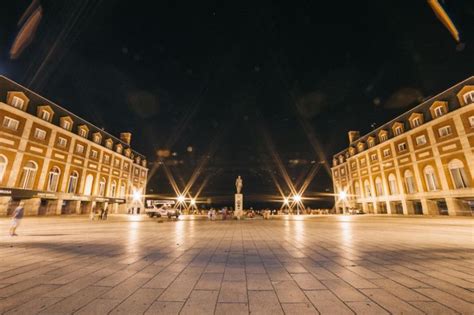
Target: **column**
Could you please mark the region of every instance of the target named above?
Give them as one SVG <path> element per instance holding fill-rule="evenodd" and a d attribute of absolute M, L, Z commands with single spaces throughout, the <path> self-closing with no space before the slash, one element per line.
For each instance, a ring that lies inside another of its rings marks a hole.
<path fill-rule="evenodd" d="M 414 206 L 414 202 L 409 200 L 407 200 L 403 198 L 401 201 L 403 209 L 403 214 L 406 215 L 414 215 L 415 213 Z"/>
<path fill-rule="evenodd" d="M 457 198 L 447 197 L 445 199 L 447 206 L 449 215 L 452 216 L 470 216 L 472 215 L 470 207 L 467 202 L 466 202 L 461 199 Z"/>
<path fill-rule="evenodd" d="M 421 198 L 421 200 L 423 215 L 439 215 L 439 211 L 436 202 L 425 198 Z"/>

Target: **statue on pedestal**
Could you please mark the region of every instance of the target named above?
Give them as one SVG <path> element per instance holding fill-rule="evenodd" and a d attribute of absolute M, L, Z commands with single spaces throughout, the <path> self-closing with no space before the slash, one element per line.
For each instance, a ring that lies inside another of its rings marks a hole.
<path fill-rule="evenodd" d="M 241 190 L 243 186 L 243 181 L 240 175 L 237 178 L 235 183 L 237 194 L 240 194 L 241 192 Z"/>

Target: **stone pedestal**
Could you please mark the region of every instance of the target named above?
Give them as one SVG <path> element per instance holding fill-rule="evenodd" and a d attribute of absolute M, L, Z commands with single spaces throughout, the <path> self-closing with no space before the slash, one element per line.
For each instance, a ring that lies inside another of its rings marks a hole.
<path fill-rule="evenodd" d="M 243 194 L 235 194 L 235 211 L 234 213 L 237 218 L 240 219 L 241 216 L 243 216 Z"/>

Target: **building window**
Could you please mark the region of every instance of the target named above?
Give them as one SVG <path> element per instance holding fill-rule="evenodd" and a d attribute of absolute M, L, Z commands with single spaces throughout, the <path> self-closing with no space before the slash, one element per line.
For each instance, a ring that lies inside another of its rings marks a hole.
<path fill-rule="evenodd" d="M 85 129 L 81 128 L 79 130 L 79 135 L 82 137 L 86 138 L 87 136 L 87 131 Z"/>
<path fill-rule="evenodd" d="M 345 175 L 345 169 L 343 168 L 342 167 L 340 171 L 341 175 Z M 135 175 L 138 176 L 138 169 L 135 170 Z"/>
<path fill-rule="evenodd" d="M 15 96 L 14 95 L 12 99 L 12 103 L 11 105 L 16 108 L 21 109 L 23 109 L 24 101 L 24 100 L 19 97 Z"/>
<path fill-rule="evenodd" d="M 372 196 L 370 184 L 368 180 L 365 180 L 364 185 L 366 196 L 366 197 L 370 197 Z"/>
<path fill-rule="evenodd" d="M 399 152 L 403 152 L 403 151 L 407 150 L 407 145 L 404 141 L 403 143 L 398 144 L 398 148 Z"/>
<path fill-rule="evenodd" d="M 371 159 L 372 161 L 376 161 L 377 159 L 377 153 L 376 155 L 375 153 L 371 155 Z"/>
<path fill-rule="evenodd" d="M 463 97 L 465 104 L 467 104 L 474 103 L 474 91 L 472 91 L 465 93 L 463 96 Z"/>
<path fill-rule="evenodd" d="M 53 192 L 57 191 L 59 180 L 60 175 L 60 171 L 58 167 L 54 167 L 50 170 L 48 178 L 48 183 L 47 190 Z"/>
<path fill-rule="evenodd" d="M 16 131 L 17 130 L 19 125 L 19 121 L 7 116 L 5 116 L 2 123 L 2 126 L 5 128 Z"/>
<path fill-rule="evenodd" d="M 359 184 L 360 183 L 356 182 L 354 184 L 354 190 L 356 197 L 360 197 L 361 193 Z"/>
<path fill-rule="evenodd" d="M 382 142 L 387 140 L 388 138 L 387 134 L 383 134 L 381 135 L 380 136 L 380 141 Z"/>
<path fill-rule="evenodd" d="M 351 163 L 351 168 L 354 169 L 356 168 L 356 162 L 354 161 L 352 162 Z"/>
<path fill-rule="evenodd" d="M 435 191 L 439 189 L 438 186 L 439 188 L 436 178 L 435 173 L 433 167 L 429 166 L 427 166 L 426 168 L 425 166 L 424 172 L 426 183 L 428 191 Z"/>
<path fill-rule="evenodd" d="M 62 128 L 68 130 L 72 129 L 71 128 L 71 122 L 67 120 L 63 120 L 62 123 Z"/>
<path fill-rule="evenodd" d="M 456 189 L 460 189 L 469 187 L 470 186 L 469 182 L 468 177 L 465 171 L 463 162 L 457 159 L 454 159 L 448 163 L 448 166 L 454 186 Z"/>
<path fill-rule="evenodd" d="M 70 176 L 69 178 L 67 192 L 70 193 L 76 193 L 76 189 L 79 175 L 78 176 L 78 172 L 74 171 L 73 171 Z"/>
<path fill-rule="evenodd" d="M 4 175 L 6 171 L 6 169 L 8 162 L 7 158 L 3 155 L 0 155 L 0 183 L 3 179 Z"/>
<path fill-rule="evenodd" d="M 98 158 L 98 151 L 96 150 L 91 150 L 91 158 L 96 159 Z"/>
<path fill-rule="evenodd" d="M 51 116 L 51 115 L 48 111 L 44 110 L 41 113 L 41 118 L 46 121 L 49 121 Z"/>
<path fill-rule="evenodd" d="M 116 193 L 116 189 L 117 185 L 115 180 L 113 181 L 112 181 L 110 194 L 108 194 L 112 197 L 115 197 Z"/>
<path fill-rule="evenodd" d="M 436 117 L 440 117 L 445 114 L 445 111 L 444 106 L 439 106 L 434 109 L 435 118 Z"/>
<path fill-rule="evenodd" d="M 99 182 L 99 187 L 98 194 L 99 196 L 103 196 L 105 195 L 105 191 L 106 181 L 104 177 L 102 177 Z"/>
<path fill-rule="evenodd" d="M 373 140 L 369 140 L 368 143 L 368 147 L 370 148 L 374 146 L 375 145 L 375 141 Z"/>
<path fill-rule="evenodd" d="M 66 139 L 62 137 L 58 137 L 57 141 L 57 145 L 60 147 L 64 147 L 63 148 L 67 146 L 67 139 Z"/>
<path fill-rule="evenodd" d="M 101 139 L 100 135 L 94 135 L 93 141 L 99 144 L 100 144 L 101 140 Z"/>
<path fill-rule="evenodd" d="M 120 160 L 119 159 L 115 159 L 114 164 L 115 162 L 115 167 L 120 167 Z"/>
<path fill-rule="evenodd" d="M 46 131 L 38 128 L 36 128 L 34 132 L 34 138 L 35 138 L 39 140 L 45 140 L 46 136 Z"/>
<path fill-rule="evenodd" d="M 473 128 L 474 128 L 474 116 L 470 116 L 468 119 L 470 127 Z"/>
<path fill-rule="evenodd" d="M 386 157 L 390 156 L 391 154 L 391 153 L 389 149 L 384 149 L 383 152 L 383 156 Z"/>
<path fill-rule="evenodd" d="M 24 189 L 32 189 L 35 181 L 36 173 L 38 167 L 36 163 L 32 161 L 28 161 L 30 162 L 26 163 L 22 170 L 22 175 L 21 175 L 19 188 Z"/>
<path fill-rule="evenodd" d="M 117 146 L 116 151 L 117 153 L 121 154 L 123 149 L 122 146 Z"/>
<path fill-rule="evenodd" d="M 84 146 L 80 144 L 76 144 L 76 153 L 82 154 L 84 151 Z"/>
<path fill-rule="evenodd" d="M 451 126 L 447 125 L 447 126 L 442 127 L 438 129 L 438 133 L 440 137 L 444 137 L 448 136 L 452 134 L 452 131 Z"/>
<path fill-rule="evenodd" d="M 108 155 L 104 155 L 104 163 L 109 164 L 110 158 Z"/>
<path fill-rule="evenodd" d="M 397 136 L 403 133 L 403 128 L 400 126 L 399 126 L 395 128 L 395 135 L 397 135 Z"/>
<path fill-rule="evenodd" d="M 393 173 L 391 174 L 390 174 L 388 178 L 389 186 L 389 192 L 391 195 L 395 195 L 398 194 L 397 183 L 396 177 Z"/>
<path fill-rule="evenodd" d="M 413 128 L 420 126 L 422 123 L 421 118 L 417 117 L 412 120 L 412 124 Z"/>
<path fill-rule="evenodd" d="M 111 141 L 106 141 L 106 147 L 110 149 L 112 148 L 113 144 L 113 142 Z"/>
<path fill-rule="evenodd" d="M 426 136 L 424 135 L 423 135 L 416 137 L 416 139 L 415 140 L 417 145 L 423 145 L 427 143 Z"/>
<path fill-rule="evenodd" d="M 413 175 L 411 171 L 410 170 L 406 170 L 404 174 L 406 190 L 408 194 L 412 194 L 416 192 L 416 188 Z"/>
<path fill-rule="evenodd" d="M 383 189 L 382 181 L 381 181 L 380 177 L 377 177 L 375 180 L 376 195 L 378 196 L 382 196 L 384 194 Z"/>
<path fill-rule="evenodd" d="M 335 170 L 334 173 L 337 178 L 338 176 L 338 170 Z"/>
<path fill-rule="evenodd" d="M 126 188 L 125 184 L 123 182 L 120 187 L 120 191 L 119 194 L 120 198 L 125 198 Z"/>

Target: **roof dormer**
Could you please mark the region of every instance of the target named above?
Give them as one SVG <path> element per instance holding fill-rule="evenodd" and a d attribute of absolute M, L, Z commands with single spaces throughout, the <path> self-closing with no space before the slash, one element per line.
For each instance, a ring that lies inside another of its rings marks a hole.
<path fill-rule="evenodd" d="M 120 143 L 119 142 L 116 146 L 116 152 L 120 154 L 123 152 L 123 145 Z"/>
<path fill-rule="evenodd" d="M 474 85 L 466 85 L 458 92 L 457 97 L 461 106 L 463 106 L 474 103 Z"/>
<path fill-rule="evenodd" d="M 42 105 L 37 107 L 37 116 L 42 119 L 46 121 L 51 122 L 54 114 L 54 112 L 51 107 L 52 106 L 46 105 Z"/>
<path fill-rule="evenodd" d="M 374 145 L 375 147 L 375 137 L 373 136 L 369 136 L 367 139 L 367 143 L 369 148 L 373 147 Z"/>
<path fill-rule="evenodd" d="M 126 157 L 130 157 L 131 155 L 131 149 L 130 148 L 126 148 L 124 151 Z"/>
<path fill-rule="evenodd" d="M 396 136 L 401 135 L 404 131 L 404 124 L 401 122 L 395 122 L 392 126 L 392 130 L 394 135 Z"/>
<path fill-rule="evenodd" d="M 342 164 L 344 161 L 344 157 L 342 154 L 338 156 L 339 163 Z"/>
<path fill-rule="evenodd" d="M 409 117 L 408 119 L 410 123 L 410 125 L 412 129 L 417 127 L 423 124 L 424 122 L 424 118 L 422 113 L 412 113 Z"/>
<path fill-rule="evenodd" d="M 100 132 L 95 132 L 94 134 L 93 132 L 92 139 L 95 143 L 100 144 L 102 140 L 102 136 Z"/>
<path fill-rule="evenodd" d="M 356 149 L 355 148 L 351 146 L 349 149 L 349 153 L 351 157 L 352 156 L 356 154 Z"/>
<path fill-rule="evenodd" d="M 84 138 L 87 138 L 88 136 L 89 130 L 88 126 L 83 124 L 83 125 L 78 126 L 78 135 Z"/>
<path fill-rule="evenodd" d="M 358 152 L 362 152 L 365 148 L 365 143 L 363 142 L 359 142 L 357 145 Z"/>
<path fill-rule="evenodd" d="M 7 94 L 7 98 L 6 103 L 20 110 L 25 111 L 26 111 L 29 103 L 29 99 L 23 92 L 17 91 L 9 91 Z"/>
<path fill-rule="evenodd" d="M 105 145 L 108 149 L 112 149 L 113 145 L 113 140 L 109 138 L 105 140 Z"/>
<path fill-rule="evenodd" d="M 378 134 L 378 136 L 380 143 L 384 142 L 384 141 L 388 140 L 388 131 L 386 130 L 380 130 Z"/>
<path fill-rule="evenodd" d="M 430 112 L 433 119 L 440 117 L 444 115 L 448 112 L 448 103 L 445 101 L 435 101 L 430 107 Z"/>
<path fill-rule="evenodd" d="M 60 124 L 61 128 L 62 128 L 66 130 L 71 131 L 73 126 L 73 121 L 71 117 L 69 116 L 64 116 L 60 118 Z"/>
<path fill-rule="evenodd" d="M 147 160 L 145 159 L 143 159 L 141 163 L 143 167 L 146 167 L 147 165 Z"/>

